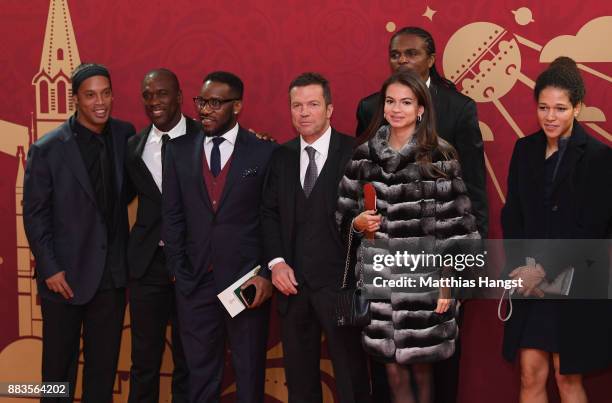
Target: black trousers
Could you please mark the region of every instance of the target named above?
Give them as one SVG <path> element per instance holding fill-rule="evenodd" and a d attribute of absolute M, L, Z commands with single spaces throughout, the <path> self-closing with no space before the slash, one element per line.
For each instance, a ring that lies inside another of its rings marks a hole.
<path fill-rule="evenodd" d="M 71 398 L 44 398 L 40 400 L 45 403 L 73 401 L 78 363 L 80 338 L 82 329 L 84 367 L 83 372 L 81 401 L 89 403 L 111 403 L 118 360 L 126 301 L 125 288 L 98 291 L 91 301 L 83 305 L 73 305 L 41 299 L 41 307 L 43 319 L 43 337 L 42 382 L 69 382 Z"/>
<path fill-rule="evenodd" d="M 231 357 L 237 389 L 231 401 L 239 403 L 263 403 L 268 329 L 270 301 L 255 309 L 246 309 L 233 318 L 231 318 L 217 297 L 217 292 L 214 285 L 213 273 L 209 272 L 193 293 L 185 295 L 177 291 L 176 298 L 181 337 L 189 370 L 190 403 L 212 403 L 219 402 L 225 361 L 225 344 L 227 339 L 231 350 Z"/>
<path fill-rule="evenodd" d="M 287 311 L 281 318 L 281 334 L 283 346 L 285 371 L 289 395 L 289 403 L 313 403 L 322 402 L 320 362 L 321 332 L 325 334 L 326 340 L 334 371 L 337 395 L 340 403 L 370 402 L 370 391 L 366 357 L 361 344 L 359 329 L 336 327 L 334 309 L 336 298 L 336 290 L 330 287 L 312 290 L 302 282 L 298 290 L 298 294 L 289 297 Z"/>
<path fill-rule="evenodd" d="M 178 328 L 178 322 L 176 312 L 174 285 L 169 282 L 162 247 L 155 256 L 152 266 L 161 265 L 166 275 L 161 279 L 152 279 L 146 275 L 141 279 L 130 281 L 129 292 L 129 301 L 131 332 L 131 353 L 132 365 L 130 371 L 130 389 L 128 402 L 133 403 L 159 403 L 160 368 L 166 343 L 166 325 L 171 324 L 172 356 L 174 366 L 172 376 L 172 402 L 177 403 L 188 402 L 188 372 Z"/>

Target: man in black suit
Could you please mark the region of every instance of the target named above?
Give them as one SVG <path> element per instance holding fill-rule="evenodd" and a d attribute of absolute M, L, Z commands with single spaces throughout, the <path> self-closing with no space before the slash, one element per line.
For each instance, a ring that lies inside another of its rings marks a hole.
<path fill-rule="evenodd" d="M 129 302 L 132 340 L 129 402 L 159 402 L 159 376 L 165 344 L 166 326 L 170 322 L 172 330 L 172 354 L 174 366 L 172 377 L 172 402 L 188 402 L 188 373 L 177 323 L 173 282 L 169 275 L 161 239 L 162 167 L 163 156 L 167 140 L 186 135 L 196 135 L 202 128 L 196 121 L 184 116 L 181 112 L 183 97 L 176 74 L 166 69 L 155 69 L 146 74 L 142 83 L 142 96 L 145 112 L 151 123 L 138 134 L 129 140 L 126 161 L 126 168 L 133 190 L 138 197 L 137 219 L 130 233 L 127 252 L 130 281 Z"/>
<path fill-rule="evenodd" d="M 389 43 L 389 62 L 392 73 L 405 68 L 417 72 L 427 84 L 432 98 L 436 120 L 436 128 L 438 135 L 453 145 L 457 151 L 461 165 L 463 179 L 466 184 L 472 205 L 472 212 L 476 218 L 478 230 L 482 238 L 486 238 L 488 231 L 488 206 L 486 190 L 486 171 L 484 157 L 484 146 L 478 120 L 476 105 L 473 100 L 457 91 L 454 84 L 440 75 L 435 66 L 436 49 L 434 41 L 430 33 L 419 27 L 405 27 L 394 33 Z M 459 347 L 451 359 L 438 363 L 434 367 L 436 390 L 435 398 L 437 403 L 455 401 L 456 395 L 460 351 Z M 380 93 L 376 92 L 360 101 L 356 112 L 358 124 L 356 132 L 358 136 L 367 131 L 376 111 Z M 379 402 L 389 401 L 384 369 L 372 362 L 372 371 L 374 395 Z"/>
<path fill-rule="evenodd" d="M 406 27 L 396 32 L 391 38 L 389 45 L 389 62 L 392 73 L 405 68 L 417 72 L 429 87 L 434 107 L 438 135 L 453 145 L 458 153 L 464 180 L 467 186 L 478 228 L 482 238 L 486 238 L 488 230 L 488 206 L 486 190 L 486 171 L 484 159 L 484 147 L 478 121 L 476 104 L 473 100 L 457 91 L 453 83 L 441 76 L 435 66 L 436 49 L 431 33 L 417 27 Z M 374 116 L 380 93 L 376 92 L 363 99 L 359 102 L 356 114 L 358 123 L 356 132 L 357 136 L 362 135 L 367 129 Z"/>
<path fill-rule="evenodd" d="M 257 288 L 254 299 L 246 310 L 231 318 L 216 296 L 263 261 L 259 207 L 265 174 L 271 155 L 276 146 L 270 142 L 257 139 L 255 135 L 239 127 L 236 120 L 242 108 L 243 84 L 239 77 L 227 72 L 215 72 L 206 76 L 199 96 L 194 99 L 204 131 L 192 136 L 184 136 L 168 142 L 164 166 L 162 203 L 163 219 L 162 238 L 170 272 L 176 279 L 176 300 L 182 341 L 189 370 L 190 402 L 219 402 L 225 352 L 225 339 L 229 340 L 237 387 L 236 402 L 264 402 L 264 381 L 269 312 L 268 300 L 272 292 L 268 270 L 263 270 L 244 284 L 244 288 L 252 284 Z"/>
<path fill-rule="evenodd" d="M 76 110 L 75 115 L 32 145 L 29 152 L 24 183 L 23 215 L 26 234 L 36 262 L 36 275 L 43 319 L 42 382 L 70 382 L 70 396 L 74 394 L 79 352 L 79 342 L 82 328 L 84 361 L 82 401 L 107 403 L 112 400 L 125 307 L 126 265 L 125 248 L 128 234 L 127 199 L 124 181 L 124 159 L 128 137 L 135 133 L 131 124 L 110 117 L 113 99 L 109 71 L 99 64 L 82 64 L 72 73 L 73 100 Z M 61 401 L 56 398 L 47 398 L 42 401 Z"/>
<path fill-rule="evenodd" d="M 289 87 L 290 107 L 293 125 L 300 136 L 278 149 L 274 154 L 265 187 L 262 214 L 265 251 L 274 286 L 282 293 L 277 299 L 281 323 L 285 369 L 290 403 L 311 403 L 322 402 L 319 362 L 320 356 L 321 332 L 325 334 L 334 369 L 336 388 L 340 402 L 368 402 L 370 396 L 366 362 L 358 328 L 337 328 L 333 309 L 342 280 L 345 263 L 345 251 L 334 219 L 337 203 L 338 185 L 353 151 L 353 139 L 332 129 L 330 123 L 333 108 L 328 80 L 316 73 L 304 73 L 293 80 Z"/>

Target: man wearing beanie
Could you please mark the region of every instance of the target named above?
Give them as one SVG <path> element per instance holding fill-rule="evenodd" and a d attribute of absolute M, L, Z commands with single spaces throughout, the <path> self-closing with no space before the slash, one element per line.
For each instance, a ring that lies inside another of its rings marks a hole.
<path fill-rule="evenodd" d="M 82 64 L 75 69 L 71 78 L 76 113 L 60 126 L 40 138 L 29 150 L 24 182 L 23 215 L 26 234 L 36 262 L 35 275 L 37 280 L 43 320 L 42 382 L 69 382 L 70 402 L 74 395 L 79 353 L 79 343 L 82 329 L 84 363 L 81 401 L 108 403 L 112 398 L 125 308 L 126 264 L 125 250 L 128 227 L 123 165 L 127 140 L 135 131 L 131 124 L 110 117 L 113 98 L 109 72 L 104 66 L 97 64 Z M 42 398 L 43 402 L 61 401 L 59 398 Z"/>

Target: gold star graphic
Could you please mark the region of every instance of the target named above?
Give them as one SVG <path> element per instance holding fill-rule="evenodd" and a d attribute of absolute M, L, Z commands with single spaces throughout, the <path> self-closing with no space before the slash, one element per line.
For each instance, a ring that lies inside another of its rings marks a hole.
<path fill-rule="evenodd" d="M 428 5 L 427 8 L 423 15 L 421 15 L 427 18 L 431 20 L 429 21 L 433 21 L 433 18 L 434 14 L 438 11 L 431 9 Z"/>

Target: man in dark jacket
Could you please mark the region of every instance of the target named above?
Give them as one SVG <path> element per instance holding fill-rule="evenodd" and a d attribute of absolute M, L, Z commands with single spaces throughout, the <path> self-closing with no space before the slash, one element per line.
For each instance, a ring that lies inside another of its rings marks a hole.
<path fill-rule="evenodd" d="M 334 130 L 329 124 L 333 109 L 329 85 L 326 79 L 315 73 L 303 73 L 291 83 L 289 89 L 292 122 L 299 136 L 278 149 L 273 157 L 265 188 L 262 212 L 265 251 L 274 286 L 281 292 L 278 300 L 289 403 L 314 403 L 322 401 L 320 373 L 319 369 L 321 333 L 325 334 L 334 370 L 337 393 L 341 402 L 368 402 L 370 397 L 365 356 L 360 341 L 358 328 L 337 328 L 333 310 L 338 290 L 342 283 L 345 264 L 345 252 L 334 219 L 337 202 L 338 185 L 353 151 L 353 139 Z"/>
<path fill-rule="evenodd" d="M 126 265 L 125 249 L 128 231 L 126 188 L 124 184 L 124 160 L 127 140 L 135 131 L 131 124 L 110 117 L 112 106 L 112 91 L 109 71 L 99 64 L 81 64 L 72 74 L 73 101 L 76 108 L 75 115 L 32 145 L 29 152 L 24 182 L 23 214 L 26 234 L 36 262 L 36 275 L 43 319 L 42 382 L 70 382 L 69 393 L 74 394 L 79 352 L 79 342 L 82 328 L 84 362 L 82 394 L 81 401 L 106 403 L 112 400 L 125 307 Z M 55 401 L 54 397 L 42 400 Z"/>
<path fill-rule="evenodd" d="M 142 96 L 145 112 L 151 124 L 129 140 L 126 161 L 126 168 L 133 190 L 138 197 L 138 207 L 136 221 L 130 233 L 127 252 L 130 280 L 130 320 L 132 341 L 129 402 L 159 402 L 159 375 L 166 338 L 166 326 L 170 321 L 172 328 L 172 352 L 174 367 L 172 377 L 172 402 L 188 402 L 188 373 L 178 329 L 175 304 L 174 285 L 167 268 L 161 235 L 161 217 L 163 157 L 167 141 L 185 135 L 196 135 L 201 129 L 200 124 L 180 113 L 183 97 L 176 74 L 166 69 L 155 69 L 146 74 L 142 83 Z"/>

